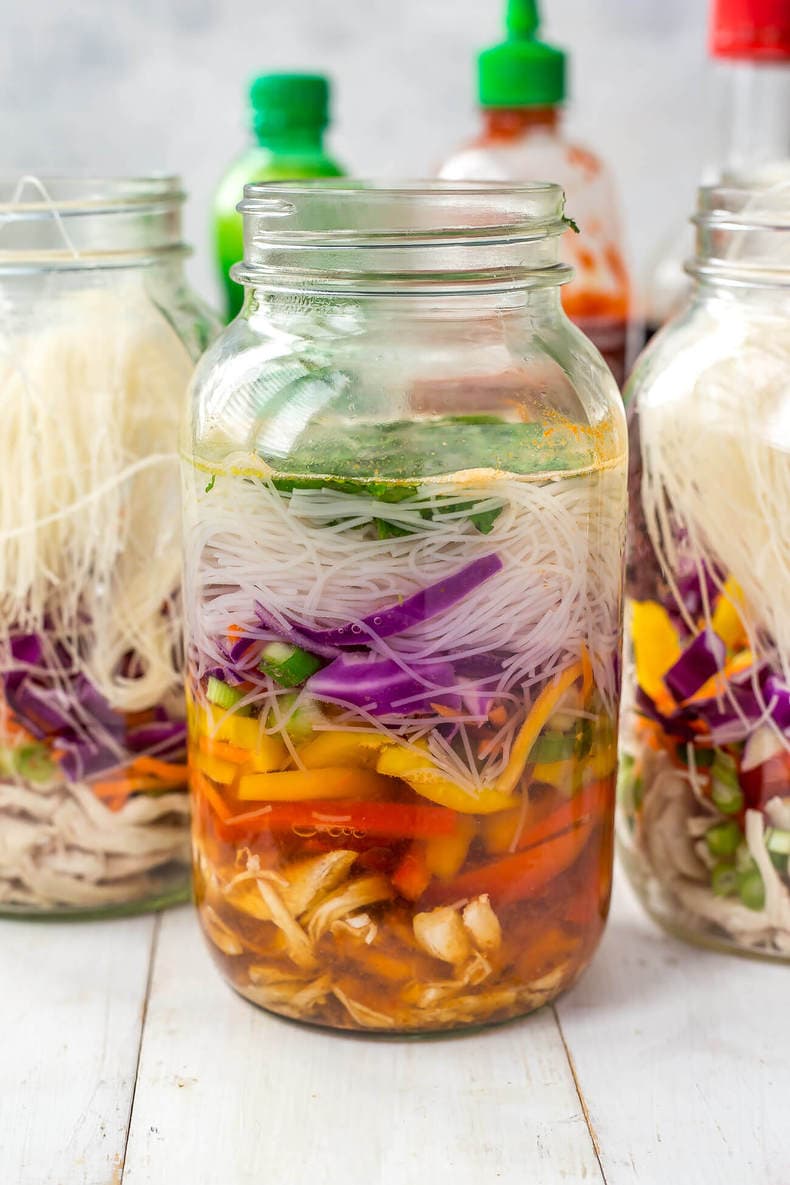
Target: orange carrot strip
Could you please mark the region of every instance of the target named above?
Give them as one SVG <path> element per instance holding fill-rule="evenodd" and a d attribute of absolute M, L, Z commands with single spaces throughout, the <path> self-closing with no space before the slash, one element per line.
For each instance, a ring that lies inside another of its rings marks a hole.
<path fill-rule="evenodd" d="M 179 764 L 171 763 L 152 757 L 143 755 L 133 760 L 130 764 L 129 768 L 140 773 L 151 775 L 162 783 L 185 782 L 188 776 L 188 768 L 186 764 Z"/>
<path fill-rule="evenodd" d="M 231 810 L 222 797 L 209 780 L 200 770 L 192 768 L 190 772 L 190 780 L 192 787 L 204 796 L 221 822 L 225 822 L 231 815 Z"/>
<path fill-rule="evenodd" d="M 219 740 L 201 733 L 198 743 L 201 750 L 207 754 L 235 764 L 245 764 L 251 761 L 255 756 L 255 752 L 223 740 Z"/>
<path fill-rule="evenodd" d="M 582 678 L 582 684 L 581 693 L 582 705 L 586 704 L 593 686 L 593 674 L 592 665 L 589 652 L 586 646 L 582 645 L 581 656 Z"/>

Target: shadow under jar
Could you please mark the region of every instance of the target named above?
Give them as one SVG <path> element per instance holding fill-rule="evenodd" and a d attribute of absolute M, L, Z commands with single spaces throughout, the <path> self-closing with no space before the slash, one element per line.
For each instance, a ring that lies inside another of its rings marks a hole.
<path fill-rule="evenodd" d="M 2 404 L 0 511 L 0 912 L 76 916 L 159 907 L 186 896 L 189 869 L 180 597 L 178 426 L 193 364 L 217 328 L 185 285 L 180 220 L 183 195 L 176 179 L 25 179 L 0 181 L 0 397 Z"/>
<path fill-rule="evenodd" d="M 716 188 L 700 190 L 696 255 L 688 269 L 696 282 L 689 302 L 643 355 L 627 392 L 632 433 L 633 490 L 627 586 L 627 644 L 620 774 L 619 838 L 630 878 L 652 916 L 690 941 L 768 957 L 790 959 L 790 405 L 790 184 L 760 189 Z"/>
<path fill-rule="evenodd" d="M 460 1028 L 528 1013 L 571 984 L 589 961 L 602 932 L 610 893 L 627 439 L 621 401 L 606 364 L 561 311 L 558 286 L 570 277 L 556 257 L 564 222 L 562 191 L 550 184 L 510 187 L 440 183 L 384 189 L 359 181 L 305 185 L 247 186 L 244 202 L 245 260 L 234 271 L 247 288 L 244 310 L 207 354 L 197 372 L 184 455 L 188 697 L 196 900 L 205 934 L 223 974 L 245 998 L 283 1015 L 335 1028 L 411 1033 Z"/>

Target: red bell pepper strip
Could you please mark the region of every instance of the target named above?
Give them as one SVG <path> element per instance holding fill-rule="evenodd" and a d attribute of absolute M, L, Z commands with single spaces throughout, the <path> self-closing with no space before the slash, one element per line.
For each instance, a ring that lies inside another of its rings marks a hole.
<path fill-rule="evenodd" d="M 263 803 L 255 809 L 227 817 L 223 820 L 228 830 L 239 833 L 252 831 L 285 830 L 297 827 L 323 832 L 338 828 L 349 828 L 370 835 L 393 839 L 402 839 L 446 835 L 452 834 L 457 827 L 457 813 L 442 807 L 426 806 L 398 802 L 318 799 L 319 800 Z"/>
<path fill-rule="evenodd" d="M 418 842 L 413 844 L 407 851 L 394 871 L 391 878 L 391 882 L 398 893 L 410 901 L 415 901 L 420 898 L 427 888 L 432 878 L 431 872 L 427 865 L 425 849 L 424 845 Z"/>
<path fill-rule="evenodd" d="M 539 894 L 546 886 L 575 863 L 585 847 L 593 829 L 593 822 L 587 821 L 536 846 L 515 853 L 462 874 L 449 883 L 434 882 L 422 897 L 421 904 L 432 906 L 474 897 L 487 892 L 495 906 L 502 907 Z"/>
<path fill-rule="evenodd" d="M 613 788 L 613 778 L 605 778 L 591 783 L 536 823 L 525 828 L 515 846 L 515 851 L 521 851 L 539 844 L 579 822 L 583 822 L 605 808 L 611 796 Z"/>

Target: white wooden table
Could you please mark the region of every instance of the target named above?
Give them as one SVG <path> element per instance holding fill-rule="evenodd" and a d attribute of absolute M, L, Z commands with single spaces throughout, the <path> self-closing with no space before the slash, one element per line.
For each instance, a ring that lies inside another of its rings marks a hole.
<path fill-rule="evenodd" d="M 153 917 L 87 924 L 0 923 L 0 1185 L 556 1185 L 788 1185 L 790 1181 L 790 969 L 693 950 L 658 932 L 620 885 L 606 938 L 590 971 L 565 999 L 531 1018 L 468 1037 L 413 1041 L 327 1035 L 270 1017 L 234 996 L 212 967 L 188 908 Z"/>

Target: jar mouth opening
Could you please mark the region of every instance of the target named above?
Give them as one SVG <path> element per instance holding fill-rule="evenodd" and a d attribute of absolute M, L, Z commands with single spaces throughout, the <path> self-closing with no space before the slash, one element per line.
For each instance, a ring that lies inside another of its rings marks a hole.
<path fill-rule="evenodd" d="M 138 209 L 163 203 L 182 204 L 186 198 L 178 176 L 166 174 L 137 177 L 111 177 L 72 175 L 20 175 L 0 174 L 0 223 L 7 218 L 49 218 L 55 211 L 64 217 L 105 212 L 111 214 L 126 208 Z"/>
<path fill-rule="evenodd" d="M 774 182 L 751 186 L 741 185 L 718 185 L 701 187 L 698 194 L 697 210 L 692 219 L 696 229 L 696 253 L 686 266 L 693 276 L 718 278 L 725 282 L 783 287 L 790 285 L 790 171 L 786 177 Z"/>
<path fill-rule="evenodd" d="M 178 176 L 166 174 L 137 177 L 109 177 L 74 175 L 45 176 L 0 174 L 0 275 L 43 270 L 71 270 L 136 267 L 159 261 L 163 256 L 184 254 L 187 249 L 181 238 L 181 208 L 186 198 Z"/>
<path fill-rule="evenodd" d="M 410 181 L 382 182 L 372 180 L 331 178 L 298 183 L 288 182 L 253 183 L 244 186 L 244 198 L 236 207 L 243 215 L 255 217 L 259 235 L 271 240 L 297 242 L 349 243 L 357 245 L 440 239 L 445 242 L 453 240 L 512 237 L 543 237 L 565 233 L 569 224 L 564 215 L 565 198 L 561 187 L 551 182 L 538 181 L 517 185 L 498 182 Z"/>
<path fill-rule="evenodd" d="M 402 284 L 420 286 L 423 291 L 487 284 L 518 286 L 530 283 L 546 286 L 567 281 L 569 270 L 556 262 L 557 240 L 571 225 L 564 212 L 564 192 L 557 183 L 538 181 L 519 185 L 496 182 L 408 181 L 388 182 L 334 178 L 314 181 L 257 183 L 245 186 L 244 198 L 237 207 L 244 217 L 245 260 L 232 271 L 236 280 L 264 287 L 297 287 L 308 283 L 322 290 L 376 291 Z"/>

